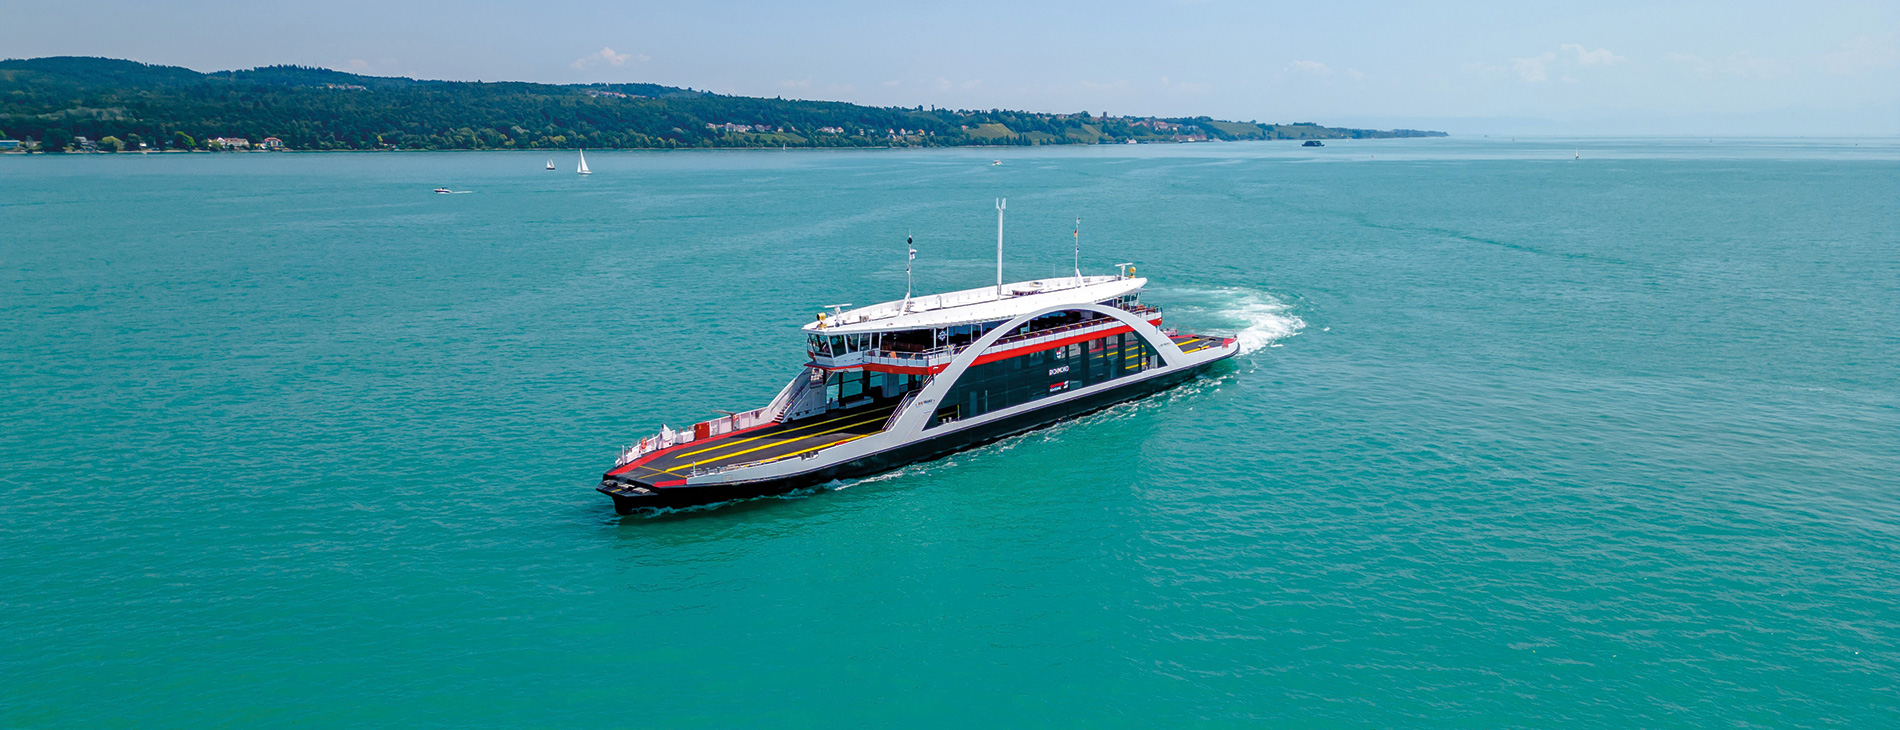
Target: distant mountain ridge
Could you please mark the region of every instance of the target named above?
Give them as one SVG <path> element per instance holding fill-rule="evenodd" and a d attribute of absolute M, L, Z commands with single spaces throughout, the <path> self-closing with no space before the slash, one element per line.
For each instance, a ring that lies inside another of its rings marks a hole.
<path fill-rule="evenodd" d="M 255 145 L 269 137 L 286 149 L 496 149 L 945 146 L 1183 142 L 1261 139 L 1321 139 L 1444 136 L 1443 132 L 1333 128 L 1310 123 L 1264 124 L 1193 118 L 1136 118 L 994 110 L 984 111 L 866 106 L 846 103 L 728 96 L 698 90 L 645 83 L 560 85 L 525 82 L 445 81 L 369 76 L 321 68 L 282 66 L 204 73 L 184 68 L 91 56 L 0 60 L 0 134 L 42 141 L 41 149 L 65 149 L 80 142 L 135 149 L 207 148 L 212 138 L 241 138 Z"/>

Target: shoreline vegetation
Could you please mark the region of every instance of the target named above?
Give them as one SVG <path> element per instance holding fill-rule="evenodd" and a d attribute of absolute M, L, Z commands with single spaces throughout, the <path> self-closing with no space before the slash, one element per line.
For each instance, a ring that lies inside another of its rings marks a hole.
<path fill-rule="evenodd" d="M 1133 117 L 1084 112 L 1061 114 L 1000 110 L 954 110 L 931 107 L 872 107 L 846 103 L 732 96 L 652 84 L 543 84 L 520 82 L 466 82 L 366 76 L 318 68 L 275 66 L 213 73 L 106 58 L 52 57 L 0 60 L 0 138 L 0 152 L 114 152 L 271 150 L 498 150 L 955 147 L 1423 137 L 1446 137 L 1442 131 L 1342 129 L 1310 123 L 1279 124 L 1217 120 L 1207 117 Z"/>

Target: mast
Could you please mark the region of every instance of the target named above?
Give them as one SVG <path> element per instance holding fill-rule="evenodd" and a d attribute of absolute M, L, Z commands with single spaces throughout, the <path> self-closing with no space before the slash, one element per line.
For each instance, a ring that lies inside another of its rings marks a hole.
<path fill-rule="evenodd" d="M 996 202 L 996 209 L 998 213 L 997 246 L 997 295 L 999 299 L 1003 296 L 1002 260 L 1003 252 L 1003 233 L 1004 211 L 1006 207 L 1006 198 L 998 198 Z"/>
<path fill-rule="evenodd" d="M 917 251 L 913 248 L 914 240 L 908 233 L 906 242 L 907 250 L 906 276 L 907 284 L 906 295 L 904 299 L 904 303 L 900 311 L 905 312 L 909 312 L 909 304 L 912 294 L 912 263 L 915 259 Z"/>
<path fill-rule="evenodd" d="M 1078 215 L 1076 219 L 1074 234 L 1074 274 L 1076 278 L 1078 286 L 1081 284 L 1082 277 L 1079 271 L 1079 227 L 1080 219 Z"/>

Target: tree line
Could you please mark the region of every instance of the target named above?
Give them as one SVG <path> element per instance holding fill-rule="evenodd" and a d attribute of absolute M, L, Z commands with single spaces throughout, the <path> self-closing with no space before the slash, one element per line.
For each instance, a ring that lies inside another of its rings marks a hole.
<path fill-rule="evenodd" d="M 551 85 L 516 82 L 452 82 L 364 76 L 316 68 L 281 66 L 211 74 L 113 59 L 58 57 L 0 61 L 0 134 L 37 141 L 40 150 L 65 150 L 83 136 L 103 149 L 213 149 L 215 138 L 280 139 L 284 148 L 302 150 L 816 147 L 1013 145 L 1255 139 L 1295 139 L 1440 135 L 1432 132 L 1357 130 L 1311 125 L 1270 125 L 1217 121 L 1205 117 L 1152 120 L 1072 114 L 863 106 L 845 103 L 731 96 L 650 84 Z"/>

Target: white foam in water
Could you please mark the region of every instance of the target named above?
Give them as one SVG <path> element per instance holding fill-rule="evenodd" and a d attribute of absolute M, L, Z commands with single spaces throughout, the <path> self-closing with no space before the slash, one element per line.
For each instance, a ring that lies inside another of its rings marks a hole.
<path fill-rule="evenodd" d="M 1173 290 L 1167 293 L 1182 292 L 1198 298 L 1206 297 L 1204 309 L 1241 327 L 1236 334 L 1240 347 L 1240 354 L 1248 354 L 1270 346 L 1277 347 L 1277 341 L 1297 335 L 1307 325 L 1301 318 L 1291 313 L 1291 305 L 1267 293 L 1237 288 L 1221 288 L 1205 290 Z"/>

